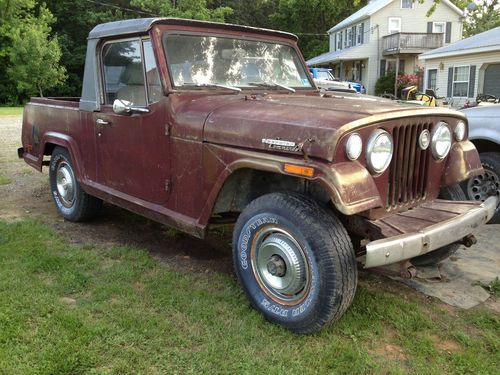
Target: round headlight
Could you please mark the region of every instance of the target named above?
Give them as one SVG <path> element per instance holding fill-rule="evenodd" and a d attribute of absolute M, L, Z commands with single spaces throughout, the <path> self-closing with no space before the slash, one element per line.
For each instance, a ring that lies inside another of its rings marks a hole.
<path fill-rule="evenodd" d="M 366 156 L 369 169 L 373 172 L 377 174 L 383 173 L 388 167 L 390 163 L 392 158 L 393 148 L 393 144 L 391 135 L 387 131 L 380 129 L 376 129 L 372 134 L 368 142 L 367 147 L 367 154 Z"/>
<path fill-rule="evenodd" d="M 347 157 L 351 160 L 357 160 L 360 155 L 362 151 L 362 140 L 359 134 L 358 133 L 354 133 L 350 135 L 346 144 L 346 151 Z"/>
<path fill-rule="evenodd" d="M 431 143 L 432 153 L 434 157 L 439 160 L 445 158 L 450 151 L 452 138 L 451 132 L 448 126 L 445 122 L 441 122 L 437 124 L 436 129 L 433 134 Z"/>
<path fill-rule="evenodd" d="M 430 143 L 431 139 L 430 132 L 426 129 L 424 129 L 421 133 L 419 137 L 419 146 L 420 146 L 422 150 L 426 150 L 428 147 Z"/>
<path fill-rule="evenodd" d="M 459 121 L 456 126 L 454 131 L 455 139 L 460 142 L 460 141 L 464 140 L 465 136 L 466 127 L 464 122 L 463 121 Z"/>

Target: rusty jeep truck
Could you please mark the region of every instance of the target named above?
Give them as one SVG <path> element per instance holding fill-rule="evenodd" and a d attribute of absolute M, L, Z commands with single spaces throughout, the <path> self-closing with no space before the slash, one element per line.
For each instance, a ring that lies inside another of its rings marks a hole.
<path fill-rule="evenodd" d="M 51 194 L 59 214 L 69 221 L 83 221 L 95 216 L 104 200 L 202 239 L 211 223 L 234 223 L 233 250 L 235 272 L 250 302 L 266 319 L 299 333 L 313 332 L 341 317 L 353 300 L 357 285 L 357 262 L 367 268 L 400 263 L 402 273 L 413 274 L 414 266 L 439 262 L 462 245 L 474 244 L 473 230 L 490 220 L 498 200 L 492 196 L 484 202 L 466 201 L 458 183 L 483 172 L 477 151 L 468 139 L 467 121 L 463 113 L 442 109 L 404 106 L 368 96 L 345 94 L 319 94 L 297 46 L 297 36 L 283 32 L 234 25 L 168 18 L 123 20 L 96 26 L 89 34 L 81 98 L 33 98 L 24 108 L 21 158 L 38 170 L 48 165 Z"/>

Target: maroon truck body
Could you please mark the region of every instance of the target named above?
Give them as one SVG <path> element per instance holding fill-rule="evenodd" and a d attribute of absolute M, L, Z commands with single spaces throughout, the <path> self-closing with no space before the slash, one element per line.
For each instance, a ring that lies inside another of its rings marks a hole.
<path fill-rule="evenodd" d="M 114 33 L 99 28 L 90 38 L 82 100 L 32 98 L 24 110 L 21 157 L 39 171 L 57 146 L 69 151 L 78 182 L 86 193 L 196 236 L 203 237 L 209 224 L 214 221 L 232 221 L 255 198 L 278 191 L 288 191 L 306 194 L 329 206 L 351 235 L 372 241 L 374 257 L 369 261 L 369 247 L 355 247 L 357 256 L 367 256 L 367 267 L 401 261 L 462 239 L 476 226 L 489 218 L 485 208 L 474 203 L 458 206 L 436 200 L 442 187 L 454 185 L 480 172 L 482 168 L 475 147 L 466 139 L 452 141 L 449 154 L 440 161 L 433 158 L 430 150 L 419 147 L 418 136 L 426 130 L 433 133 L 437 124 L 445 122 L 453 134 L 460 122 L 467 122 L 461 113 L 443 109 L 403 106 L 386 100 L 353 94 L 321 94 L 308 75 L 310 87 L 293 92 L 276 86 L 273 90 L 250 86 L 238 92 L 216 87 L 183 88 L 174 85 L 162 37 L 169 33 L 210 35 L 280 43 L 296 51 L 302 65 L 306 69 L 293 35 L 273 31 L 176 19 L 155 19 L 131 32 L 126 23 L 116 23 Z M 161 84 L 161 98 L 147 106 L 147 113 L 118 114 L 103 97 L 101 47 L 110 41 L 124 38 L 141 38 L 151 42 Z M 393 156 L 388 168 L 380 174 L 369 173 L 365 151 L 354 161 L 346 156 L 346 143 L 350 135 L 357 132 L 365 145 L 374 131 L 380 127 L 393 138 Z M 447 220 L 448 229 L 459 228 L 443 243 L 434 234 L 435 224 Z M 266 301 L 265 310 L 284 317 L 285 310 L 273 309 Z M 85 95 L 95 95 L 94 108 L 87 109 Z M 273 141 L 287 141 L 295 147 L 283 147 Z"/>

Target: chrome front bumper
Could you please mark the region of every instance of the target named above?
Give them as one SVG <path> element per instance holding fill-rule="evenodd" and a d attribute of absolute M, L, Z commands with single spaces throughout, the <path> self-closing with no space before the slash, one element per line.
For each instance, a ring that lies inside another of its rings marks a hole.
<path fill-rule="evenodd" d="M 364 267 L 369 268 L 391 264 L 406 260 L 438 249 L 449 244 L 459 241 L 470 234 L 475 229 L 489 221 L 494 214 L 498 203 L 498 197 L 490 197 L 483 203 L 472 208 L 468 211 L 450 219 L 427 227 L 413 233 L 407 233 L 396 236 L 373 241 L 366 245 L 366 254 Z"/>

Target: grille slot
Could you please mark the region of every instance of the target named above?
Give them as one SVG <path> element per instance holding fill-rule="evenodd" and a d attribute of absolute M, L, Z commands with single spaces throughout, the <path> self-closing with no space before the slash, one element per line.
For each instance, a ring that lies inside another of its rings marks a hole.
<path fill-rule="evenodd" d="M 421 149 L 418 143 L 419 136 L 424 129 L 430 130 L 431 124 L 427 123 L 411 124 L 394 127 L 392 133 L 394 146 L 393 159 L 391 163 L 389 172 L 388 191 L 386 207 L 390 209 L 424 198 L 426 194 L 427 164 L 429 152 L 429 148 L 425 151 Z"/>

